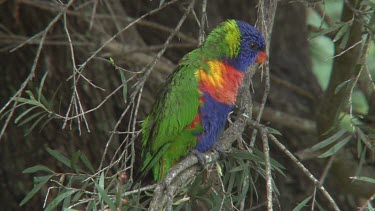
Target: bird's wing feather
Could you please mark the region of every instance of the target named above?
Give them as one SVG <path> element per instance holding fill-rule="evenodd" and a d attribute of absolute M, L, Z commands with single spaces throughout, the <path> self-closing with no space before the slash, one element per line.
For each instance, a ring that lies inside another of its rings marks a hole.
<path fill-rule="evenodd" d="M 142 140 L 143 147 L 148 148 L 145 150 L 154 155 L 166 144 L 174 141 L 174 138 L 184 130 L 194 119 L 198 112 L 199 103 L 198 100 L 200 95 L 198 89 L 198 83 L 194 73 L 197 72 L 196 65 L 190 65 L 185 63 L 185 64 L 179 66 L 179 69 L 172 74 L 168 79 L 168 81 L 159 96 L 152 112 L 142 125 L 143 129 L 143 142 Z"/>

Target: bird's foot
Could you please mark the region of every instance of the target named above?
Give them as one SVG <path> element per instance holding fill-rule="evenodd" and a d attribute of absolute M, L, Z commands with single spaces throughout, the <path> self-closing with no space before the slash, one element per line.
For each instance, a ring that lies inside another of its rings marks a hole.
<path fill-rule="evenodd" d="M 201 152 L 196 149 L 191 149 L 190 151 L 193 155 L 197 157 L 198 161 L 198 164 L 204 169 L 206 165 L 206 159 L 204 153 Z"/>
<path fill-rule="evenodd" d="M 218 151 L 219 157 L 219 159 L 224 159 L 228 156 L 227 155 L 223 147 L 217 143 L 215 143 L 213 147 L 213 148 L 217 153 Z"/>

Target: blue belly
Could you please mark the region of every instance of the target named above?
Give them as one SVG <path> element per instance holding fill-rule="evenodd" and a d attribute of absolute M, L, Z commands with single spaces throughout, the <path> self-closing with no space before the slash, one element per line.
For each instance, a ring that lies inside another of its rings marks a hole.
<path fill-rule="evenodd" d="M 199 108 L 201 121 L 205 131 L 198 135 L 196 149 L 201 152 L 204 152 L 212 148 L 214 144 L 217 140 L 224 127 L 229 113 L 233 108 L 233 104 L 228 105 L 224 103 L 219 102 L 214 99 L 206 92 L 204 92 L 203 95 L 204 100 L 204 104 Z"/>

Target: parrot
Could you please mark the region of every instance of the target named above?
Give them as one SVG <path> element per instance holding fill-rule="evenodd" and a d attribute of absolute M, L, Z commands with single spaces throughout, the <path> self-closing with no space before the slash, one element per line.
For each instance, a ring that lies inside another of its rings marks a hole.
<path fill-rule="evenodd" d="M 207 151 L 214 148 L 216 141 L 223 130 L 229 114 L 233 109 L 241 82 L 248 67 L 255 63 L 262 64 L 268 59 L 265 50 L 265 39 L 258 30 L 245 21 L 230 19 L 220 24 L 209 33 L 205 40 L 200 46 L 188 53 L 180 60 L 176 69 L 167 79 L 165 84 L 160 91 L 149 115 L 142 123 L 142 155 L 143 163 L 141 170 L 143 175 L 152 170 L 153 181 L 160 181 L 173 166 L 193 150 L 202 154 Z"/>

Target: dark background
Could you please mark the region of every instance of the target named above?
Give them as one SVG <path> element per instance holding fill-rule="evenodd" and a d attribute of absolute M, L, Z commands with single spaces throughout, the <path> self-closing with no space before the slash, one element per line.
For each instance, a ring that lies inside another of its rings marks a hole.
<path fill-rule="evenodd" d="M 271 77 L 271 89 L 262 123 L 266 123 L 280 131 L 283 135 L 280 139 L 291 152 L 297 152 L 311 146 L 321 140 L 320 134 L 328 129 L 322 116 L 332 113 L 330 103 L 312 71 L 311 58 L 308 39 L 309 30 L 306 21 L 306 11 L 309 4 L 297 1 L 281 1 L 278 6 L 271 42 L 271 49 L 269 57 Z M 28 203 L 22 207 L 17 206 L 33 186 L 33 175 L 21 173 L 25 168 L 39 164 L 45 165 L 58 172 L 64 172 L 64 166 L 52 159 L 46 151 L 47 146 L 69 156 L 78 150 L 84 152 L 96 168 L 99 164 L 110 133 L 126 107 L 121 92 L 117 92 L 97 110 L 86 115 L 91 133 L 82 125 L 80 136 L 77 121 L 69 121 L 66 128 L 62 129 L 63 119 L 53 119 L 43 128 L 37 126 L 28 136 L 24 135 L 33 123 L 17 126 L 12 118 L 0 142 L 0 203 L 3 210 L 41 210 L 47 186 Z M 181 1 L 146 18 L 120 35 L 100 52 L 85 68 L 84 75 L 106 91 L 96 89 L 81 80 L 78 86 L 81 102 L 85 111 L 95 107 L 121 84 L 120 74 L 107 62 L 103 62 L 100 58 L 113 58 L 117 65 L 131 71 L 138 71 L 148 64 L 177 24 L 189 2 Z M 0 1 L 0 49 L 0 64 L 1 68 L 0 87 L 0 107 L 4 106 L 29 75 L 41 39 L 33 40 L 15 51 L 10 50 L 44 29 L 58 13 L 60 9 L 55 2 L 26 0 L 22 1 Z M 96 16 L 90 27 L 93 10 L 93 2 L 75 1 L 67 14 L 68 27 L 74 42 L 75 58 L 76 64 L 81 64 L 106 41 L 134 19 L 158 7 L 160 2 L 147 0 L 135 1 L 112 1 L 99 1 L 95 10 Z M 59 20 L 49 32 L 37 65 L 34 77 L 25 90 L 36 90 L 43 75 L 48 72 L 43 91 L 48 100 L 56 93 L 54 111 L 64 116 L 70 103 L 72 92 L 72 81 L 67 79 L 72 75 L 72 61 L 63 22 Z M 157 90 L 182 56 L 198 45 L 199 28 L 193 15 L 190 14 L 180 30 L 183 34 L 171 40 L 178 45 L 168 49 L 156 66 L 146 83 L 139 110 L 138 120 L 142 120 L 150 110 Z M 335 161 L 327 176 L 324 185 L 343 210 L 353 210 L 371 194 L 375 188 L 368 185 L 357 187 L 346 180 L 348 174 L 352 176 L 358 161 L 354 160 L 350 149 L 345 149 L 350 152 Z M 299 169 L 277 149 L 271 145 L 271 157 L 286 167 L 285 177 L 276 173 L 276 184 L 282 194 L 277 197 L 277 210 L 290 210 L 313 192 L 314 186 Z M 219 23 L 227 19 L 242 19 L 254 24 L 256 20 L 256 1 L 229 1 L 219 0 L 213 2 L 209 1 L 207 7 L 208 32 Z M 322 175 L 327 159 L 311 159 L 303 162 L 312 173 L 318 178 Z M 253 79 L 255 92 L 254 100 L 259 103 L 264 89 L 260 74 L 256 74 Z M 109 147 L 106 159 L 108 163 L 121 143 L 124 137 L 116 134 Z M 357 62 L 357 57 L 349 54 L 342 62 L 348 68 Z M 287 117 L 300 117 L 313 126 L 307 126 L 291 124 L 295 119 Z M 119 130 L 126 130 L 129 117 L 127 114 L 119 126 Z M 195 10 L 199 18 L 201 1 L 196 1 Z M 15 118 L 26 109 L 15 109 Z M 285 116 L 280 119 L 276 117 L 276 112 L 284 112 Z M 325 205 L 325 199 L 318 194 L 318 199 Z M 5 124 L 6 118 L 2 118 L 1 125 Z M 128 86 L 131 94 L 131 82 Z M 246 135 L 252 135 L 249 130 Z"/>

